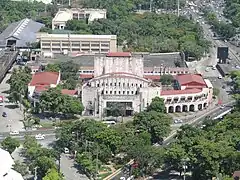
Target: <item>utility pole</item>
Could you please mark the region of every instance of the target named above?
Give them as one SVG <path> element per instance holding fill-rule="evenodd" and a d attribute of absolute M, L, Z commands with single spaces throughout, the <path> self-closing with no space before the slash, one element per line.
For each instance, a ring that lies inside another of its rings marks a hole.
<path fill-rule="evenodd" d="M 150 0 L 150 12 L 152 12 L 152 0 Z"/>
<path fill-rule="evenodd" d="M 69 8 L 71 5 L 71 0 L 69 0 Z"/>
<path fill-rule="evenodd" d="M 37 180 L 37 167 L 35 167 L 34 170 L 35 170 L 34 173 L 34 180 Z"/>
<path fill-rule="evenodd" d="M 96 178 L 97 180 L 98 170 L 98 154 L 99 148 L 97 143 L 97 148 L 96 161 Z"/>
<path fill-rule="evenodd" d="M 179 12 L 180 6 L 180 2 L 181 1 L 177 0 L 177 14 L 178 18 L 180 13 Z"/>

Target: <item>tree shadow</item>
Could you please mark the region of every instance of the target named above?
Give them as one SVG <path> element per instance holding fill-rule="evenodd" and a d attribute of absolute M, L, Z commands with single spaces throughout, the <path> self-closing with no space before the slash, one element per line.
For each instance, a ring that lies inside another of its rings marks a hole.
<path fill-rule="evenodd" d="M 20 108 L 19 107 L 19 105 L 14 104 L 12 105 L 5 105 L 5 108 L 12 109 Z"/>
<path fill-rule="evenodd" d="M 48 112 L 44 112 L 42 113 L 32 114 L 36 117 L 40 118 L 42 120 L 46 119 L 47 120 L 75 120 L 80 119 L 77 116 L 70 114 L 54 113 Z"/>
<path fill-rule="evenodd" d="M 84 170 L 84 167 L 76 163 L 75 162 L 73 166 L 72 167 L 72 168 L 76 168 L 77 169 L 79 174 L 83 174 L 86 175 L 90 180 L 92 178 L 90 174 Z"/>
<path fill-rule="evenodd" d="M 10 94 L 10 90 L 6 90 L 6 91 L 1 92 L 5 94 Z"/>

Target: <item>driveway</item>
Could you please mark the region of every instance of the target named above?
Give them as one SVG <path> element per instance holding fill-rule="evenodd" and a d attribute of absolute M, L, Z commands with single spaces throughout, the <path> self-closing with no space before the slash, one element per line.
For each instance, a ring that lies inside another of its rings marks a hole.
<path fill-rule="evenodd" d="M 70 180 L 89 180 L 89 178 L 85 175 L 80 173 L 76 167 L 73 159 L 71 158 L 67 155 L 63 154 L 61 157 L 61 171 L 63 174 L 65 178 L 65 179 Z"/>

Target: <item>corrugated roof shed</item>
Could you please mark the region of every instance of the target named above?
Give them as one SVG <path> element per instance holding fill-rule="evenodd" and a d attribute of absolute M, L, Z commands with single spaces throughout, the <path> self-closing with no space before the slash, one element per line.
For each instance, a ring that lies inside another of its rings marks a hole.
<path fill-rule="evenodd" d="M 18 22 L 15 22 L 9 25 L 0 35 L 0 46 L 2 47 L 6 47 L 7 45 L 7 40 L 11 39 L 16 40 L 16 47 L 27 47 L 27 42 L 32 43 L 36 41 L 36 32 L 38 32 L 41 28 L 45 26 L 45 25 L 26 18 Z"/>

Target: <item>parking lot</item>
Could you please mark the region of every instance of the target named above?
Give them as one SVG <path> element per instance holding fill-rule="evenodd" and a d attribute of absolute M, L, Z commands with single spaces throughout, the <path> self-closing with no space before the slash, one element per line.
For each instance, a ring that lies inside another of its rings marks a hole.
<path fill-rule="evenodd" d="M 12 103 L 5 103 L 5 101 L 1 107 L 0 105 L 0 132 L 19 131 L 25 130 L 22 122 L 20 121 L 23 120 L 23 113 L 20 109 L 19 107 Z M 0 86 L 0 96 L 3 96 L 5 100 L 8 95 L 7 92 L 10 88 L 9 84 L 7 84 L 7 80 L 11 77 L 11 74 L 8 73 L 1 83 Z M 5 117 L 2 116 L 3 112 L 6 112 L 7 116 Z"/>

